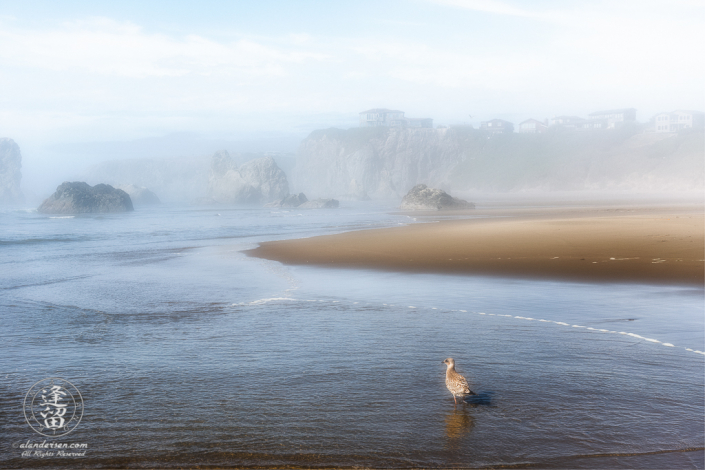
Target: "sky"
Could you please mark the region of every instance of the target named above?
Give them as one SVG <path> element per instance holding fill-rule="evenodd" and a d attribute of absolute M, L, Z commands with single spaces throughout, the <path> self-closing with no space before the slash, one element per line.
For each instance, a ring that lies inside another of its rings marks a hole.
<path fill-rule="evenodd" d="M 436 125 L 467 124 L 498 117 L 515 121 L 565 114 L 583 116 L 602 109 L 635 107 L 638 121 L 648 121 L 655 113 L 680 109 L 705 110 L 705 2 L 697 0 L 524 1 L 512 0 L 197 1 L 0 1 L 0 137 L 10 137 L 35 154 L 56 146 L 90 142 L 123 142 L 189 134 L 205 139 L 266 141 L 268 136 L 292 136 L 291 142 L 317 128 L 357 126 L 357 113 L 372 107 L 403 109 L 408 117 L 432 117 Z"/>

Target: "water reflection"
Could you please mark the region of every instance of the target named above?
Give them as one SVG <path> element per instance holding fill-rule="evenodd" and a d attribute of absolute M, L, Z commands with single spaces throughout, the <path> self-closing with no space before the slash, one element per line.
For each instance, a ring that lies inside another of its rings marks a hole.
<path fill-rule="evenodd" d="M 448 412 L 445 419 L 445 432 L 446 438 L 450 441 L 454 441 L 469 433 L 473 428 L 475 423 L 474 418 L 470 413 L 470 407 L 463 404 Z"/>

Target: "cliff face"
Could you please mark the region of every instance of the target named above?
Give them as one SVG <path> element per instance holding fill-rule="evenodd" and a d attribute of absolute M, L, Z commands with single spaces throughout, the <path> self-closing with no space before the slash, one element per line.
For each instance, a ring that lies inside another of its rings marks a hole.
<path fill-rule="evenodd" d="M 416 129 L 361 128 L 345 130 L 332 129 L 314 132 L 301 144 L 294 173 L 294 180 L 298 188 L 315 196 L 346 196 L 356 198 L 400 198 L 411 188 L 420 182 L 442 187 L 447 184 L 452 170 L 462 159 L 462 138 L 451 129 Z"/>
<path fill-rule="evenodd" d="M 276 164 L 273 158 L 265 157 L 252 160 L 245 163 L 238 168 L 235 162 L 225 150 L 218 152 L 212 157 L 208 188 L 209 197 L 219 203 L 238 204 L 258 204 L 270 202 L 284 198 L 290 193 L 285 173 Z"/>
<path fill-rule="evenodd" d="M 638 125 L 615 130 L 582 132 L 553 129 L 544 134 L 530 135 L 517 133 L 491 136 L 473 128 L 422 129 L 359 128 L 346 130 L 332 129 L 315 131 L 301 144 L 294 174 L 295 188 L 314 197 L 345 197 L 400 198 L 415 185 L 422 183 L 449 191 L 486 191 L 490 192 L 572 190 L 685 191 L 701 191 L 705 181 L 704 139 L 702 131 L 685 132 L 677 135 L 645 133 Z"/>
<path fill-rule="evenodd" d="M 12 139 L 6 138 L 0 138 L 0 204 L 14 204 L 23 202 L 23 195 L 20 189 L 21 175 L 21 155 L 19 147 Z"/>

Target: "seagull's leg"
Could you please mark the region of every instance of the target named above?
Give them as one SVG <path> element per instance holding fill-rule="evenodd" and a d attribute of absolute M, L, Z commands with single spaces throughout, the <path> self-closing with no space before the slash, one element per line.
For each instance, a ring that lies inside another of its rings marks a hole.
<path fill-rule="evenodd" d="M 455 395 L 453 395 L 455 405 L 457 405 L 457 401 Z"/>

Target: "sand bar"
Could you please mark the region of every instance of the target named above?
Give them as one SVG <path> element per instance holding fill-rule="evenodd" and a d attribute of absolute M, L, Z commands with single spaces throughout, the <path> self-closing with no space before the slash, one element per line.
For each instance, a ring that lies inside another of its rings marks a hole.
<path fill-rule="evenodd" d="M 425 222 L 394 228 L 356 231 L 333 235 L 262 243 L 258 248 L 245 252 L 249 255 L 290 264 L 356 268 L 368 268 L 399 271 L 489 275 L 586 281 L 633 282 L 703 285 L 705 265 L 705 220 L 702 206 L 668 207 L 527 208 L 500 210 L 470 211 L 465 215 L 477 218 L 445 221 L 441 213 L 414 213 L 414 217 Z"/>

